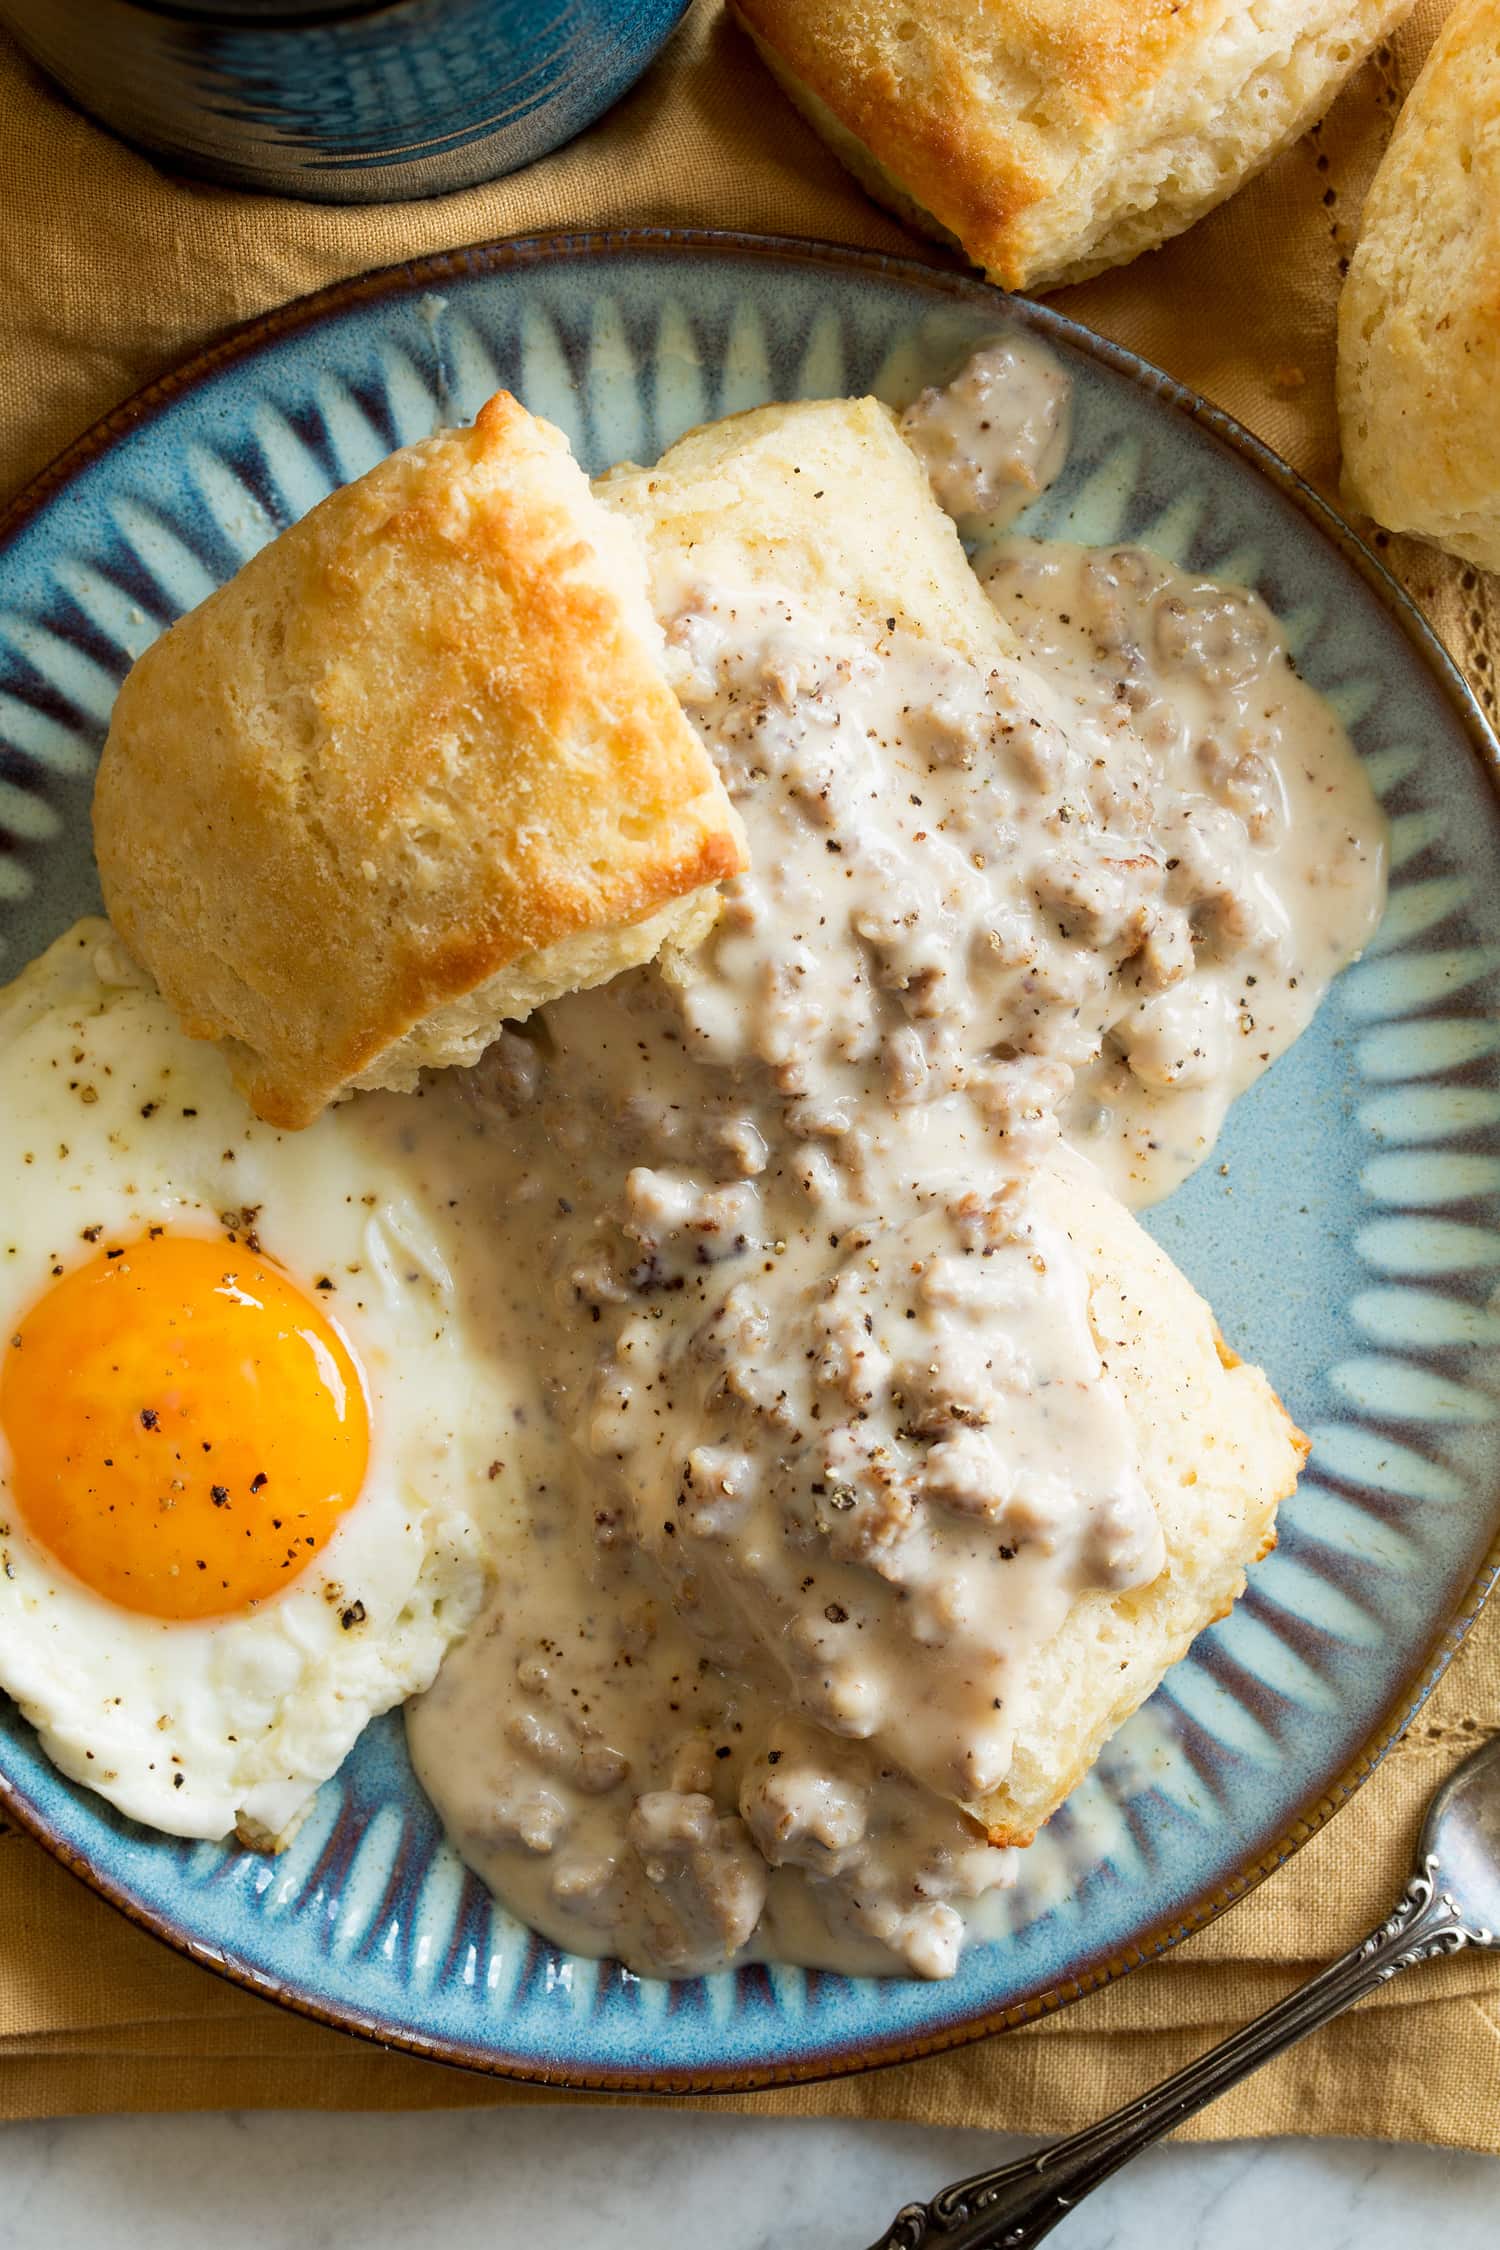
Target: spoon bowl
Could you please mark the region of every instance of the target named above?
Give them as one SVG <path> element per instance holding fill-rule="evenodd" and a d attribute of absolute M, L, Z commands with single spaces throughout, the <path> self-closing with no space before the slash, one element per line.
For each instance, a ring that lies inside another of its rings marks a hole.
<path fill-rule="evenodd" d="M 1496 1738 L 1466 1759 L 1440 1788 L 1427 1810 L 1418 1849 L 1419 1862 L 1431 1868 L 1436 1888 L 1454 1905 L 1468 1943 L 1500 1948 L 1500 1738 Z"/>

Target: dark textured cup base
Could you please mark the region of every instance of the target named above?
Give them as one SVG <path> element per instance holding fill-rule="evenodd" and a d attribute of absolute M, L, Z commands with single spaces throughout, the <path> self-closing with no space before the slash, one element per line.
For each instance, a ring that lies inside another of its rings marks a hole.
<path fill-rule="evenodd" d="M 613 104 L 645 70 L 685 12 L 687 0 L 456 0 L 393 0 L 386 6 L 298 11 L 293 1 L 271 18 L 239 7 L 163 9 L 140 0 L 0 0 L 0 18 L 35 61 L 89 114 L 160 161 L 233 188 L 339 203 L 384 203 L 452 192 L 521 168 L 573 138 Z"/>

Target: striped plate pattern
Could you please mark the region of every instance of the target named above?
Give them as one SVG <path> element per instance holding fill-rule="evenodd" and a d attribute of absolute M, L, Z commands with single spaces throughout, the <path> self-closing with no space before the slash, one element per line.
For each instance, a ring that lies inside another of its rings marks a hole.
<path fill-rule="evenodd" d="M 641 237 L 466 253 L 330 292 L 189 370 L 86 444 L 15 513 L 0 555 L 0 975 L 8 976 L 97 897 L 87 831 L 90 776 L 119 678 L 154 635 L 337 484 L 506 386 L 562 426 L 589 467 L 654 454 L 694 422 L 772 399 L 872 390 L 898 404 L 1011 318 L 1047 331 L 1076 375 L 1076 437 L 1066 473 L 1022 527 L 1091 540 L 1142 540 L 1187 565 L 1255 584 L 1285 620 L 1299 666 L 1347 722 L 1393 822 L 1394 878 L 1385 924 L 1304 1039 L 1236 1109 L 1217 1158 L 1151 1218 L 1159 1238 L 1210 1298 L 1239 1350 L 1262 1361 L 1315 1444 L 1309 1471 L 1243 1604 L 1198 1642 L 1026 1857 L 1026 1872 L 948 1985 L 879 1982 L 760 1966 L 672 1987 L 556 1951 L 497 1909 L 446 1847 L 408 1767 L 398 1718 L 372 1727 L 283 1858 L 161 1842 L 54 1776 L 18 1716 L 0 1701 L 0 1802 L 152 1927 L 249 1984 L 355 2029 L 482 2067 L 580 2084 L 684 2088 L 818 2075 L 953 2043 L 1116 1974 L 1235 1897 L 1323 1817 L 1425 1687 L 1486 1588 L 1500 1505 L 1500 829 L 1482 721 L 1440 652 L 1352 543 L 1257 448 L 1126 354 L 972 282 L 844 253 L 707 238 Z"/>

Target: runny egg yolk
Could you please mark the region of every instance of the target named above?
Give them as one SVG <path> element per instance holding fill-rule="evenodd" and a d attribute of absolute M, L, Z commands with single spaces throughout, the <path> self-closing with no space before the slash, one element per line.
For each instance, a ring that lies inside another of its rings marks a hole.
<path fill-rule="evenodd" d="M 105 1251 L 57 1281 L 30 1310 L 0 1356 L 0 1430 L 8 1460 L 9 1499 L 32 1536 L 87 1587 L 116 1607 L 178 1622 L 242 1612 L 289 1586 L 318 1558 L 361 1490 L 369 1456 L 368 1408 L 361 1376 L 346 1340 L 320 1307 L 271 1265 L 236 1244 L 154 1230 L 148 1237 Z"/>

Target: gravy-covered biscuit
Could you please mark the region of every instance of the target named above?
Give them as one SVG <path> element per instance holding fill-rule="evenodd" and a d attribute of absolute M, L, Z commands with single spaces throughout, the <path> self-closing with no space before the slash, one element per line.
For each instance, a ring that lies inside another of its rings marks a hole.
<path fill-rule="evenodd" d="M 935 501 L 924 462 L 902 437 L 894 413 L 875 398 L 806 400 L 755 408 L 687 432 L 651 469 L 621 463 L 595 484 L 599 497 L 635 527 L 646 548 L 657 609 L 670 609 L 669 585 L 688 575 L 701 580 L 773 584 L 833 620 L 893 613 L 895 622 L 953 647 L 974 662 L 987 663 L 1010 645 L 966 557 L 954 523 Z"/>
<path fill-rule="evenodd" d="M 1013 1686 L 1016 1732 L 1013 1762 L 1002 1786 L 977 1808 L 995 1842 L 1028 1844 L 1091 1767 L 1108 1739 L 1153 1690 L 1208 1623 L 1226 1615 L 1245 1588 L 1247 1567 L 1274 1547 L 1276 1506 L 1292 1494 L 1309 1449 L 1262 1371 L 1240 1360 L 1223 1342 L 1209 1307 L 1133 1216 L 1072 1165 L 1044 1177 L 1042 1187 L 1088 1269 L 1090 1324 L 1099 1349 L 1118 1381 L 1141 1469 L 1161 1528 L 1165 1563 L 1151 1584 L 1123 1591 L 1084 1590 L 1055 1638 L 1023 1659 Z"/>
<path fill-rule="evenodd" d="M 1121 1726 L 1208 1623 L 1225 1614 L 1244 1587 L 1247 1567 L 1273 1544 L 1276 1506 L 1294 1490 L 1307 1448 L 1264 1375 L 1222 1344 L 1209 1306 L 1090 1169 L 1060 1151 L 1032 1174 L 1037 1219 L 1065 1239 L 1083 1274 L 1090 1344 L 1120 1394 L 1122 1451 L 1133 1455 L 1160 1539 L 1161 1567 L 1140 1583 L 1080 1585 L 1055 1633 L 1019 1635 L 1006 1698 L 1014 1748 L 1003 1784 L 964 1796 L 996 1843 L 1028 1844 Z M 750 638 L 757 589 L 784 600 L 793 638 L 811 651 L 847 632 L 874 628 L 872 662 L 901 635 L 983 673 L 1009 661 L 1009 636 L 969 569 L 957 536 L 885 407 L 867 401 L 807 401 L 758 409 L 688 434 L 651 469 L 617 469 L 598 485 L 602 497 L 637 524 L 650 554 L 655 597 L 671 637 L 674 611 L 690 620 L 718 585 Z M 786 1670 L 794 1670 L 792 1616 L 800 1585 L 812 1587 L 814 1633 L 827 1590 L 801 1547 L 789 1585 L 781 1586 L 758 1535 L 756 1569 L 736 1576 L 732 1529 L 699 1546 L 684 1518 L 671 1522 L 667 1564 L 690 1562 L 695 1584 L 722 1591 Z M 970 1676 L 948 1648 L 946 1668 L 924 1642 L 914 1656 L 913 1727 L 887 1714 L 880 1740 L 900 1762 L 913 1767 L 912 1738 L 931 1731 L 935 1713 L 961 1707 Z M 796 1256 L 789 1222 L 779 1280 L 764 1285 L 773 1325 L 754 1344 L 757 1365 L 773 1365 L 779 1337 L 790 1369 L 817 1357 L 786 1345 L 776 1290 Z M 897 1673 L 906 1626 L 900 1603 L 858 1661 Z M 903 1197 L 886 1196 L 881 1271 L 907 1272 Z M 977 1136 L 963 1177 L 982 1193 L 999 1144 Z M 822 974 L 837 978 L 835 884 L 818 942 Z M 768 884 L 778 852 L 758 849 L 749 883 Z M 873 1443 L 884 1436 L 873 1392 L 860 1408 Z M 853 838 L 836 834 L 845 887 L 853 880 Z M 931 1191 L 906 1179 L 909 1212 L 930 1208 Z M 931 813 L 945 803 L 939 768 L 922 792 Z M 1017 674 L 1020 697 L 1045 695 L 1039 677 Z M 913 917 L 932 927 L 939 914 L 911 893 Z M 873 1322 L 888 1344 L 910 1314 Z M 985 1334 L 1003 1366 L 1003 1317 Z M 977 1394 L 964 1409 L 977 1426 L 991 1410 Z M 712 973 L 703 960 L 674 969 L 689 981 Z M 691 1411 L 677 1393 L 673 1432 L 684 1431 Z M 1039 1292 L 1028 1306 L 1033 1331 L 1047 1316 Z M 921 1418 L 918 1398 L 902 1389 L 901 1414 Z M 731 1429 L 716 1404 L 715 1437 Z M 784 1457 L 794 1442 L 781 1432 L 774 1443 Z M 833 1257 L 823 1293 L 834 1302 Z M 886 724 L 873 729 L 891 755 Z M 648 1530 L 663 1511 L 643 1509 Z"/>
<path fill-rule="evenodd" d="M 712 918 L 715 881 L 744 865 L 742 831 L 711 765 L 665 683 L 639 542 L 595 501 L 561 434 L 500 393 L 469 428 L 447 430 L 396 453 L 297 523 L 144 653 L 121 687 L 96 786 L 95 839 L 106 904 L 115 926 L 195 1035 L 224 1042 L 240 1085 L 261 1117 L 296 1128 L 352 1087 L 412 1085 L 421 1066 L 473 1060 L 500 1026 L 563 990 L 602 981 Z"/>

